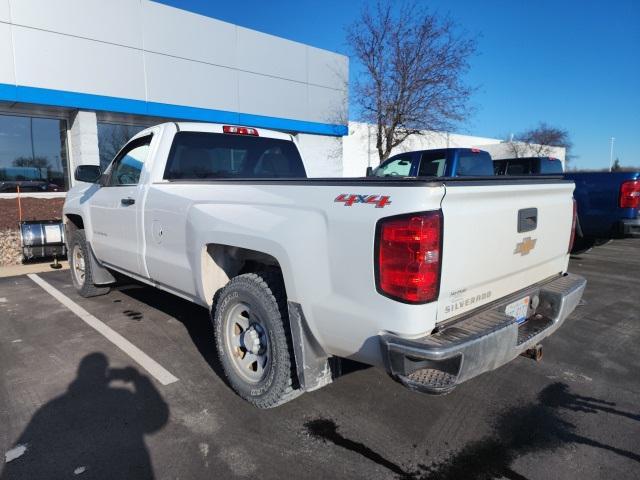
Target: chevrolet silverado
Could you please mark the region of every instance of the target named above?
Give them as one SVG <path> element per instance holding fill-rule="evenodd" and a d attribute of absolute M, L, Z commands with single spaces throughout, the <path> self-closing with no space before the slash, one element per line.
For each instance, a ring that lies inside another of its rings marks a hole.
<path fill-rule="evenodd" d="M 445 394 L 464 381 L 502 365 L 536 346 L 562 324 L 581 299 L 586 280 L 567 271 L 575 214 L 572 198 L 573 183 L 556 178 L 424 177 L 417 179 L 382 177 L 344 178 L 308 178 L 294 137 L 290 134 L 241 126 L 194 123 L 165 123 L 137 133 L 119 152 L 104 173 L 91 164 L 76 167 L 76 184 L 67 195 L 64 212 L 72 280 L 79 294 L 86 297 L 108 293 L 117 272 L 209 308 L 217 351 L 228 383 L 243 398 L 260 408 L 269 408 L 332 382 L 342 357 L 384 368 L 393 378 L 415 391 Z"/>

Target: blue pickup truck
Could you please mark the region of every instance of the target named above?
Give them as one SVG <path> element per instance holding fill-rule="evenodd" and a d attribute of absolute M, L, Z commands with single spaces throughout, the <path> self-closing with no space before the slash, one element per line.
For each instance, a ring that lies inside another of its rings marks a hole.
<path fill-rule="evenodd" d="M 577 205 L 578 221 L 573 253 L 583 252 L 594 246 L 615 238 L 640 237 L 640 172 L 568 172 L 563 174 L 566 179 L 574 181 L 576 186 L 574 193 Z M 559 160 L 547 157 L 532 157 L 494 160 L 494 172 L 498 175 L 527 175 L 562 174 L 562 166 Z"/>
<path fill-rule="evenodd" d="M 388 177 L 394 176 L 407 177 L 445 177 L 468 176 L 494 176 L 492 158 L 488 152 L 474 148 L 445 148 L 443 149 L 436 149 L 406 152 L 392 156 L 374 169 L 367 168 L 367 176 Z"/>

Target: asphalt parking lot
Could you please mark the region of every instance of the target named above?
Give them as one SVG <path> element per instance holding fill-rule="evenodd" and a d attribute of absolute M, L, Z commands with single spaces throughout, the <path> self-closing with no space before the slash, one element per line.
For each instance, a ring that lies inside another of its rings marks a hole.
<path fill-rule="evenodd" d="M 75 294 L 68 272 L 49 272 L 38 276 L 85 310 L 73 312 L 26 275 L 0 280 L 0 479 L 27 478 L 288 478 L 543 479 L 640 478 L 640 316 L 638 305 L 640 282 L 640 241 L 616 241 L 572 260 L 570 270 L 589 279 L 583 303 L 562 328 L 544 343 L 544 359 L 540 364 L 522 357 L 500 369 L 473 379 L 445 397 L 433 397 L 412 393 L 390 380 L 384 372 L 352 364 L 335 383 L 273 410 L 259 411 L 240 400 L 221 380 L 206 310 L 165 293 L 141 286 L 127 286 L 102 297 L 83 299 Z M 162 382 L 88 324 L 94 317 L 145 354 L 170 376 Z"/>

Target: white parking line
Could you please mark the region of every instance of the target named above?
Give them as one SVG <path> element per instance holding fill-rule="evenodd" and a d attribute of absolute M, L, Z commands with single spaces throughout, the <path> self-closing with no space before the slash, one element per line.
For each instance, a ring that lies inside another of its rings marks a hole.
<path fill-rule="evenodd" d="M 122 336 L 55 288 L 36 274 L 28 274 L 27 276 L 80 318 L 86 323 L 97 331 L 119 348 L 136 362 L 158 381 L 163 385 L 168 385 L 179 380 L 172 374 L 145 353 Z"/>

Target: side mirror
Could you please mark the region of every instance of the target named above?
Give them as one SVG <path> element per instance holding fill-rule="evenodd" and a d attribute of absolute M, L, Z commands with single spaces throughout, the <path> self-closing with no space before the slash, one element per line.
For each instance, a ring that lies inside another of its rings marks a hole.
<path fill-rule="evenodd" d="M 365 176 L 372 176 L 373 170 L 374 169 L 370 166 L 369 166 L 366 168 L 366 172 Z"/>
<path fill-rule="evenodd" d="M 81 165 L 76 167 L 74 177 L 76 181 L 91 183 L 97 183 L 101 176 L 102 172 L 100 166 L 94 165 Z"/>

